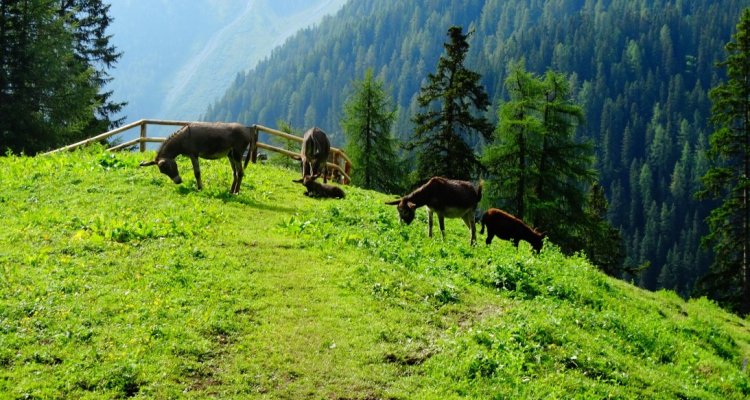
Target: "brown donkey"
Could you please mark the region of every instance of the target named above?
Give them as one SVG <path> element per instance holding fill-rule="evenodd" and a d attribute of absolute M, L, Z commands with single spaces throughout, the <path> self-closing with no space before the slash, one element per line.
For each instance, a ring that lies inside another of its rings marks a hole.
<path fill-rule="evenodd" d="M 216 159 L 227 156 L 233 171 L 233 181 L 231 187 L 231 194 L 239 193 L 241 182 L 244 175 L 244 170 L 257 145 L 258 134 L 255 129 L 235 123 L 210 123 L 198 122 L 186 125 L 170 136 L 161 146 L 154 161 L 142 162 L 141 166 L 157 165 L 161 173 L 167 175 L 174 183 L 178 184 L 182 182 L 175 159 L 179 155 L 187 155 L 191 160 L 198 189 L 203 189 L 198 158 L 211 159 Z M 241 156 L 247 151 L 243 165 Z"/>
<path fill-rule="evenodd" d="M 444 218 L 461 218 L 471 231 L 471 243 L 474 244 L 476 240 L 475 219 L 475 213 L 482 194 L 482 183 L 476 186 L 470 182 L 439 177 L 433 177 L 426 183 L 412 192 L 396 200 L 385 203 L 391 205 L 397 205 L 400 219 L 407 224 L 411 223 L 415 216 L 415 210 L 420 207 L 428 206 L 428 236 L 432 238 L 433 213 L 437 213 L 439 225 L 443 238 L 445 238 L 444 227 Z"/>
<path fill-rule="evenodd" d="M 481 229 L 480 234 L 484 233 L 485 225 L 487 229 L 486 245 L 491 244 L 493 237 L 497 237 L 502 240 L 510 240 L 517 247 L 520 240 L 528 241 L 537 253 L 542 250 L 544 235 L 538 232 L 526 224 L 520 219 L 502 210 L 494 208 L 490 208 L 481 216 Z"/>

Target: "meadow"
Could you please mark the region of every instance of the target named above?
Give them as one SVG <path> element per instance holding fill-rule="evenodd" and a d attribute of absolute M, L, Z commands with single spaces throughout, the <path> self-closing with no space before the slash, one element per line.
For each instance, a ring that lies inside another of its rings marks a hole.
<path fill-rule="evenodd" d="M 670 291 L 649 292 L 602 274 L 581 255 L 565 256 L 550 242 L 539 255 L 523 243 L 518 249 L 504 241 L 470 246 L 468 232 L 460 220 L 446 220 L 447 239 L 426 237 L 426 211 L 422 209 L 411 226 L 400 224 L 395 209 L 382 203 L 394 197 L 347 186 L 345 200 L 322 200 L 303 197 L 304 187 L 292 182 L 300 171 L 260 164 L 248 166 L 240 195 L 230 195 L 231 172 L 227 161 L 202 161 L 204 190 L 197 191 L 188 159 L 179 160 L 184 183 L 177 186 L 155 168 L 137 167 L 154 153 L 109 153 L 94 147 L 79 152 L 33 157 L 7 155 L 0 164 L 0 399 L 204 398 L 293 399 L 458 399 L 462 398 L 597 399 L 742 399 L 750 397 L 750 323 L 703 299 L 685 301 Z"/>

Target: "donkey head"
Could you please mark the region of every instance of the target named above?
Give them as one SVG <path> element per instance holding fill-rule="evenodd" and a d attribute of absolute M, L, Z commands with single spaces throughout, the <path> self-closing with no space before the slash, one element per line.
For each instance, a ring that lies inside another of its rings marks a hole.
<path fill-rule="evenodd" d="M 406 199 L 401 198 L 401 199 L 391 201 L 384 203 L 390 205 L 397 205 L 397 209 L 401 220 L 408 225 L 414 220 L 415 216 L 415 211 L 417 207 L 414 203 L 404 200 Z"/>
<path fill-rule="evenodd" d="M 183 182 L 179 174 L 176 161 L 170 158 L 157 158 L 159 159 L 147 162 L 142 162 L 140 165 L 141 167 L 146 166 L 157 165 L 161 173 L 167 175 L 174 183 L 179 184 Z"/>

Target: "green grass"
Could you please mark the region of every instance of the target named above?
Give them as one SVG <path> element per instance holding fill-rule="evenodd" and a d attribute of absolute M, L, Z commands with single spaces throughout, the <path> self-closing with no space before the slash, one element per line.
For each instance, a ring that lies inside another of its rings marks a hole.
<path fill-rule="evenodd" d="M 750 396 L 750 375 L 742 365 L 750 355 L 750 324 L 703 299 L 686 302 L 670 292 L 650 293 L 602 275 L 582 257 L 565 257 L 551 244 L 538 256 L 525 243 L 517 250 L 507 242 L 470 247 L 467 229 L 457 220 L 447 220 L 447 240 L 426 237 L 426 213 L 422 210 L 411 227 L 399 224 L 394 207 L 384 205 L 385 195 L 347 187 L 345 200 L 316 200 L 303 196 L 304 188 L 291 182 L 299 173 L 271 166 L 250 165 L 240 195 L 229 195 L 231 172 L 226 161 L 202 161 L 204 191 L 197 191 L 188 160 L 179 162 L 186 183 L 175 185 L 155 168 L 139 168 L 137 164 L 153 155 L 105 153 L 97 149 L 37 158 L 11 156 L 0 159 L 0 378 L 0 398 L 219 398 L 410 399 L 492 398 L 744 399 Z"/>

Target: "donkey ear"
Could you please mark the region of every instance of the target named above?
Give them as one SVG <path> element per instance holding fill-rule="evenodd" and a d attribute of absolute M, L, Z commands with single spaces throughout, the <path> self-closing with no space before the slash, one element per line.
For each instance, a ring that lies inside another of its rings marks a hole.
<path fill-rule="evenodd" d="M 303 183 L 303 179 L 295 179 L 297 180 L 292 180 L 293 183 L 298 183 L 302 184 Z"/>
<path fill-rule="evenodd" d="M 395 199 L 397 200 L 387 201 L 384 203 L 387 205 L 398 205 L 400 203 L 401 199 Z"/>
<path fill-rule="evenodd" d="M 154 160 L 150 161 L 145 161 L 140 163 L 141 168 L 142 167 L 154 165 L 156 164 L 156 161 Z"/>

